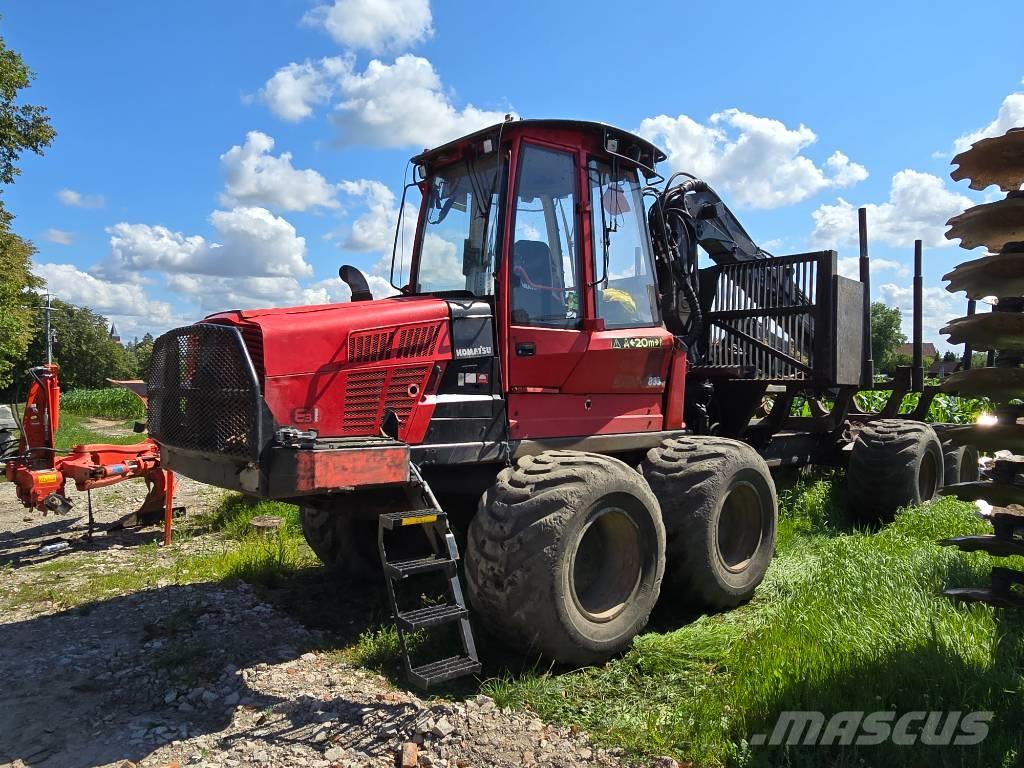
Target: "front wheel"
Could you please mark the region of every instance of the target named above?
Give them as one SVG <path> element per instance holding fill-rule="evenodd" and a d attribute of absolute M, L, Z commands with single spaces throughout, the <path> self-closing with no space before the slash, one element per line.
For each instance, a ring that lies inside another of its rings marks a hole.
<path fill-rule="evenodd" d="M 639 473 L 609 456 L 571 451 L 551 451 L 518 460 L 516 467 L 503 470 L 484 496 L 470 525 L 465 567 L 468 598 L 482 623 L 506 639 L 561 663 L 580 665 L 599 663 L 628 646 L 634 636 L 644 627 L 659 595 L 664 568 L 665 536 L 657 501 Z"/>

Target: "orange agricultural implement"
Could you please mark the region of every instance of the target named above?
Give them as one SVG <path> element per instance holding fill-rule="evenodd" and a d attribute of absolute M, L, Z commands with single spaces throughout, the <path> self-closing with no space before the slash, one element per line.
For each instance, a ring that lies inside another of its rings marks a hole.
<path fill-rule="evenodd" d="M 45 512 L 67 513 L 73 507 L 65 494 L 67 481 L 73 481 L 77 490 L 86 492 L 136 478 L 145 480 L 149 491 L 140 508 L 122 520 L 121 525 L 139 524 L 164 517 L 164 541 L 169 544 L 174 482 L 173 473 L 161 467 L 160 446 L 151 437 L 132 445 L 98 444 L 75 445 L 67 452 L 59 451 L 54 444 L 59 424 L 60 390 L 57 365 L 48 364 L 30 369 L 31 382 L 21 422 L 21 431 L 16 453 L 3 457 L 6 479 L 15 484 L 18 497 L 25 506 Z M 90 498 L 89 521 L 89 537 L 93 527 L 92 507 Z"/>

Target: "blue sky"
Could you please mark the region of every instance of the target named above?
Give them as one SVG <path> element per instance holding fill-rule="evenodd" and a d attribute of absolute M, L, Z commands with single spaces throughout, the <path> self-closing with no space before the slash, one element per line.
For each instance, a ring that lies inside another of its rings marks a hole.
<path fill-rule="evenodd" d="M 949 158 L 967 141 L 1024 124 L 1024 58 L 1019 45 L 1024 4 L 995 0 L 982 11 L 952 2 L 649 3 L 638 13 L 611 2 L 483 4 L 418 0 L 285 0 L 281 2 L 15 3 L 4 11 L 0 32 L 38 74 L 28 100 L 48 106 L 59 136 L 44 158 L 25 157 L 22 177 L 3 193 L 19 232 L 37 244 L 36 269 L 56 295 L 109 315 L 127 337 L 191 321 L 217 309 L 346 299 L 336 269 L 349 262 L 371 274 L 375 291 L 385 289 L 379 265 L 390 244 L 407 158 L 421 149 L 501 118 L 508 110 L 527 117 L 570 117 L 600 120 L 642 132 L 669 150 L 671 165 L 703 175 L 720 191 L 756 239 L 777 254 L 833 246 L 843 259 L 855 256 L 856 206 L 870 204 L 875 296 L 909 311 L 911 241 L 925 239 L 926 338 L 938 341 L 938 325 L 961 312 L 965 302 L 940 288 L 941 274 L 970 255 L 944 241 L 944 221 L 966 205 L 994 197 L 948 180 Z"/>

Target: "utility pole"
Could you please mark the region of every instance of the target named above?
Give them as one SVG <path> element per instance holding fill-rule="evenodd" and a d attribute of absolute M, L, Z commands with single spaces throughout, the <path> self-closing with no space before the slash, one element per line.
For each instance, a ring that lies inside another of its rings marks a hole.
<path fill-rule="evenodd" d="M 51 297 L 49 293 L 45 294 L 46 304 L 44 308 L 45 316 L 46 349 L 47 359 L 47 365 L 52 364 L 52 336 L 50 319 L 51 307 Z"/>

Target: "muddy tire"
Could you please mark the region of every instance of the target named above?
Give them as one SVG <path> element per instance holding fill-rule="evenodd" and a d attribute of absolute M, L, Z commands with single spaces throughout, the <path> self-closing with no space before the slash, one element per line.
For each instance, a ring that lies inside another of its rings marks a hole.
<path fill-rule="evenodd" d="M 899 508 L 918 505 L 933 499 L 944 483 L 944 457 L 940 440 L 930 425 L 920 422 L 897 419 L 881 419 L 865 426 L 856 436 L 847 471 L 848 501 L 851 513 L 862 519 L 872 521 L 890 521 Z"/>
<path fill-rule="evenodd" d="M 342 510 L 313 506 L 300 506 L 300 517 L 302 532 L 311 549 L 330 570 L 339 576 L 359 580 L 380 579 L 382 573 L 377 546 L 377 524 L 375 520 L 359 519 Z"/>
<path fill-rule="evenodd" d="M 943 434 L 948 427 L 959 426 L 954 424 L 931 424 L 942 445 L 944 470 L 943 481 L 944 486 L 960 483 L 977 481 L 980 476 L 978 463 L 979 455 L 978 450 L 974 446 L 956 445 Z"/>
<path fill-rule="evenodd" d="M 729 609 L 749 600 L 763 579 L 773 557 L 777 526 L 777 501 L 774 483 L 763 459 L 749 446 L 739 441 L 715 437 L 684 437 L 666 440 L 649 451 L 640 468 L 660 503 L 666 532 L 666 597 L 711 610 Z"/>
<path fill-rule="evenodd" d="M 514 647 L 536 651 L 556 662 L 573 665 L 598 664 L 628 646 L 634 636 L 644 627 L 659 595 L 665 562 L 665 536 L 657 500 L 640 474 L 618 460 L 602 455 L 570 451 L 552 451 L 520 459 L 515 467 L 503 470 L 482 499 L 470 526 L 465 564 L 467 594 L 480 623 Z"/>

